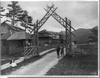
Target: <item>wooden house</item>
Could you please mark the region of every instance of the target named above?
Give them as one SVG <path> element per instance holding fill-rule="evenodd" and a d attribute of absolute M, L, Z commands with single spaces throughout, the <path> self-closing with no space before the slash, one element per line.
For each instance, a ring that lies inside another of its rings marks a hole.
<path fill-rule="evenodd" d="M 7 39 L 16 32 L 23 31 L 24 31 L 24 30 L 18 27 L 14 26 L 12 26 L 12 25 L 5 22 L 4 22 L 0 24 L 0 31 L 1 41 L 1 45 L 0 43 L 1 47 L 1 54 L 9 54 L 8 49 L 8 45 L 9 47 Z"/>
<path fill-rule="evenodd" d="M 11 32 L 9 31 L 7 32 L 1 36 L 1 54 L 8 54 L 8 49 L 9 51 L 7 39 L 15 32 Z"/>
<path fill-rule="evenodd" d="M 15 33 L 7 39 L 7 40 L 9 44 L 9 54 L 13 55 L 14 54 L 18 54 L 19 55 L 23 54 L 25 46 L 26 47 L 27 46 L 31 46 L 32 40 L 29 34 L 23 31 L 19 32 L 17 32 Z"/>
<path fill-rule="evenodd" d="M 11 24 L 4 22 L 3 21 L 0 25 L 0 34 L 2 35 L 8 32 L 8 31 L 12 32 L 25 31 L 25 30 L 19 27 L 11 25 Z"/>

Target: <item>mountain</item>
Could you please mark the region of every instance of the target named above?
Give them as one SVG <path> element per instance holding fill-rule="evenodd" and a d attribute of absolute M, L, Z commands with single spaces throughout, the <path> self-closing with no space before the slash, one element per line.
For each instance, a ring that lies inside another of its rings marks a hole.
<path fill-rule="evenodd" d="M 82 42 L 86 42 L 90 39 L 88 38 L 91 33 L 92 33 L 91 30 L 92 29 L 87 29 L 79 28 L 81 29 L 76 29 L 78 30 L 71 32 L 76 35 L 76 37 L 72 36 L 72 41 Z M 98 26 L 96 26 L 92 28 L 98 29 Z"/>
<path fill-rule="evenodd" d="M 97 29 L 98 29 L 98 26 L 96 26 L 92 28 Z"/>
<path fill-rule="evenodd" d="M 91 30 L 90 29 L 86 29 L 80 28 L 81 29 L 76 29 L 78 30 L 71 32 L 74 34 L 75 34 L 76 37 L 72 36 L 72 41 L 83 42 L 85 42 L 89 40 L 88 36 L 89 36 L 90 33 L 91 35 Z"/>
<path fill-rule="evenodd" d="M 73 35 L 74 33 L 76 37 L 75 38 L 72 34 L 72 41 L 77 41 L 78 43 L 82 42 L 80 43 L 86 42 L 90 39 L 88 38 L 91 33 L 93 33 L 91 31 L 92 27 L 91 29 L 88 29 L 80 28 L 75 31 L 72 31 Z M 65 31 L 60 32 L 64 35 L 65 35 Z M 98 26 L 97 26 L 93 27 L 93 28 L 98 29 Z"/>
<path fill-rule="evenodd" d="M 80 43 L 86 42 L 90 39 L 88 38 L 91 33 L 93 33 L 91 31 L 92 27 L 91 29 L 88 29 L 80 28 L 75 31 L 72 31 L 72 33 L 76 36 L 75 38 L 72 34 L 72 41 L 77 41 L 78 43 L 82 42 Z M 61 34 L 59 35 L 64 35 L 64 39 L 65 37 L 65 31 L 57 32 L 48 31 L 49 33 L 53 33 L 53 34 L 57 35 Z M 97 26 L 93 27 L 93 28 L 98 29 L 98 26 Z"/>
<path fill-rule="evenodd" d="M 71 32 L 73 33 L 77 36 L 75 37 L 78 37 L 86 34 L 91 32 L 90 29 L 86 29 L 80 28 L 81 29 L 76 29 L 78 30 Z"/>

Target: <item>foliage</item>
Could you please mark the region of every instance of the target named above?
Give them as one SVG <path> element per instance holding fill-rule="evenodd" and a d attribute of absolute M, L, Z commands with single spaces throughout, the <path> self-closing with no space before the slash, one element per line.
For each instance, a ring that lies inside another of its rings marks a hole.
<path fill-rule="evenodd" d="M 19 6 L 21 5 L 18 5 L 18 1 L 12 1 L 11 4 L 8 4 L 8 8 L 6 8 L 10 11 L 7 13 L 6 12 L 6 17 L 10 18 L 10 19 L 12 23 L 12 25 L 14 25 L 19 21 L 20 21 L 22 26 L 26 26 L 26 24 L 31 25 L 32 25 L 31 22 L 32 24 L 32 20 L 33 20 L 31 16 L 29 16 L 27 11 L 25 10 L 21 10 L 23 9 Z"/>
<path fill-rule="evenodd" d="M 2 7 L 0 7 L 0 18 L 3 18 L 1 17 L 5 15 L 2 14 L 1 13 L 5 11 L 6 10 Z"/>
<path fill-rule="evenodd" d="M 23 26 L 25 26 L 25 24 L 30 25 L 31 27 L 33 18 L 30 16 L 29 16 L 27 11 L 25 10 L 21 13 L 23 14 L 19 14 L 18 17 L 19 21 L 23 22 L 20 24 Z"/>
<path fill-rule="evenodd" d="M 98 40 L 98 28 L 96 29 L 97 28 L 93 28 L 91 29 L 92 35 L 91 33 L 89 37 L 90 41 L 91 42 L 97 42 Z"/>
<path fill-rule="evenodd" d="M 97 42 L 95 43 L 90 43 L 89 45 L 89 43 L 81 45 L 77 45 L 77 48 L 79 48 L 81 53 L 84 54 L 88 55 L 92 55 L 97 54 L 98 50 L 98 43 Z"/>
<path fill-rule="evenodd" d="M 8 4 L 8 8 L 7 8 L 9 12 L 7 14 L 6 12 L 6 17 L 8 17 L 12 23 L 12 25 L 15 25 L 18 19 L 17 18 L 19 13 L 22 13 L 23 11 L 20 6 L 19 6 L 17 1 L 12 1 L 11 4 Z"/>

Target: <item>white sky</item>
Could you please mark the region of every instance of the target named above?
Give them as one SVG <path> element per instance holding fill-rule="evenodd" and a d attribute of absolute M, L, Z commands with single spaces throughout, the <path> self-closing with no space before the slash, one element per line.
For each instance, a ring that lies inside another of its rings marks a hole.
<path fill-rule="evenodd" d="M 76 0 L 70 1 L 63 0 L 57 1 L 58 0 L 54 1 L 49 1 L 50 0 L 46 1 L 19 1 L 19 4 L 23 9 L 28 11 L 30 13 L 28 14 L 32 16 L 34 21 L 33 20 L 33 24 L 37 19 L 39 20 L 43 19 L 42 18 L 46 13 L 47 12 L 43 9 L 46 8 L 46 4 L 51 5 L 52 3 L 52 2 L 56 5 L 54 6 L 59 8 L 56 11 L 56 13 L 62 17 L 63 18 L 67 17 L 68 18 L 71 20 L 72 25 L 75 29 L 82 28 L 91 28 L 95 26 L 98 26 L 98 1 L 74 1 Z M 56 21 L 56 20 L 51 17 L 47 20 L 47 21 L 42 27 L 40 30 L 45 29 L 51 31 L 61 31 L 65 29 Z M 2 6 L 5 8 L 7 8 L 7 4 L 11 2 L 9 1 L 5 1 L 3 2 L 2 0 L 1 5 Z"/>

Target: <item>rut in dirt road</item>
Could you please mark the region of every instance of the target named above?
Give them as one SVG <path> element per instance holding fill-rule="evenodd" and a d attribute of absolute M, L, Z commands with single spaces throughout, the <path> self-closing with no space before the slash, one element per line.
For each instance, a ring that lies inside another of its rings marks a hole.
<path fill-rule="evenodd" d="M 24 66 L 17 70 L 10 73 L 12 74 L 9 75 L 45 75 L 48 70 L 56 64 L 57 64 L 57 63 L 59 60 L 57 57 L 56 51 L 53 51 L 55 52 L 49 53 L 41 59 L 36 61 L 36 62 L 30 64 L 26 66 Z"/>

